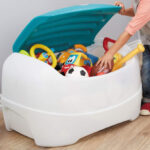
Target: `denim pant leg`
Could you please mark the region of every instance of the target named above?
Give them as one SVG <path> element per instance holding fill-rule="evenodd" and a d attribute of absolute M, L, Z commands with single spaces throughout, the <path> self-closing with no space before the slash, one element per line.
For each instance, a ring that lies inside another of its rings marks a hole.
<path fill-rule="evenodd" d="M 143 63 L 141 72 L 142 78 L 143 93 L 143 101 L 148 102 L 150 103 L 150 100 L 146 100 L 149 99 L 150 99 L 150 45 L 146 45 L 144 46 L 145 48 L 145 52 L 143 54 Z"/>

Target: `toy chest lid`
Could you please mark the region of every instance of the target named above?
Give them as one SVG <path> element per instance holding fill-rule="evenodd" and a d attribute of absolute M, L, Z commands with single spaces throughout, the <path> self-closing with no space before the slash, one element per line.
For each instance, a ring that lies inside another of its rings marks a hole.
<path fill-rule="evenodd" d="M 82 44 L 86 46 L 88 46 L 94 43 L 94 39 L 97 34 L 110 19 L 112 16 L 120 10 L 120 7 L 111 5 L 99 4 L 90 4 L 86 5 L 82 5 L 70 7 L 65 8 L 53 11 L 36 17 L 28 24 L 19 36 L 15 42 L 13 46 L 13 52 L 18 52 L 22 49 L 29 51 L 30 47 L 35 44 L 43 44 L 49 47 L 50 48 L 54 48 L 54 52 L 58 52 L 64 50 L 65 50 L 71 47 L 75 44 Z"/>

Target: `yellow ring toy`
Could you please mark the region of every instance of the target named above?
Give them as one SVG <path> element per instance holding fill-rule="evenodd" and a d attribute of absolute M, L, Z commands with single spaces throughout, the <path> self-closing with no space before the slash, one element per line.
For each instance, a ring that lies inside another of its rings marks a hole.
<path fill-rule="evenodd" d="M 40 44 L 36 44 L 32 46 L 30 50 L 30 53 L 31 57 L 36 58 L 35 51 L 37 49 L 41 49 L 47 52 L 48 56 L 51 56 L 52 58 L 52 62 L 53 62 L 51 66 L 54 68 L 55 68 L 57 64 L 57 60 L 55 55 L 51 49 L 44 45 Z M 38 58 L 37 57 L 37 59 L 38 59 Z"/>

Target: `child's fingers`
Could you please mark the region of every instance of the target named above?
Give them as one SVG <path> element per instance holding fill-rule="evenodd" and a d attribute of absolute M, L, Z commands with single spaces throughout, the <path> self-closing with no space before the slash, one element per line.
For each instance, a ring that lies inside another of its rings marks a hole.
<path fill-rule="evenodd" d="M 119 6 L 123 8 L 124 8 L 124 4 L 123 6 L 122 2 Z"/>
<path fill-rule="evenodd" d="M 125 7 L 123 3 L 119 1 L 116 1 L 115 4 L 115 6 L 120 6 L 121 7 L 121 11 L 120 9 L 119 14 L 124 14 L 125 10 Z"/>
<path fill-rule="evenodd" d="M 116 1 L 114 4 L 114 5 L 119 6 L 120 6 L 121 2 L 120 1 Z"/>
<path fill-rule="evenodd" d="M 123 10 L 125 8 L 123 3 L 119 1 L 116 1 L 114 5 L 122 7 Z"/>
<path fill-rule="evenodd" d="M 107 68 L 108 66 L 107 62 L 104 63 L 104 68 Z"/>
<path fill-rule="evenodd" d="M 109 69 L 112 69 L 112 62 L 110 61 L 109 60 L 108 65 Z"/>
<path fill-rule="evenodd" d="M 100 70 L 103 66 L 104 68 L 104 61 L 102 60 L 100 64 L 100 68 L 99 68 Z"/>
<path fill-rule="evenodd" d="M 99 65 L 99 61 L 100 61 L 99 59 L 95 66 L 97 67 Z"/>
<path fill-rule="evenodd" d="M 96 64 L 96 68 L 101 62 L 101 57 Z"/>
<path fill-rule="evenodd" d="M 117 6 L 117 1 L 115 1 L 114 5 Z"/>

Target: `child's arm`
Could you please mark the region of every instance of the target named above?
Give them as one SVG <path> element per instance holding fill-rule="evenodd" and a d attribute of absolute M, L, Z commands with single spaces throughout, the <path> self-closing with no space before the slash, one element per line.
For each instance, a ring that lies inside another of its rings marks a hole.
<path fill-rule="evenodd" d="M 109 66 L 109 68 L 113 68 L 112 67 L 111 63 L 113 59 L 113 55 L 127 42 L 132 35 L 133 35 L 139 30 L 148 22 L 150 21 L 150 4 L 149 6 L 150 0 L 143 0 L 142 2 L 141 0 L 138 6 L 137 11 L 135 15 L 128 25 L 124 32 L 121 35 L 116 42 L 109 50 L 97 63 L 97 66 L 98 64 L 100 68 Z"/>
<path fill-rule="evenodd" d="M 127 9 L 125 9 L 125 7 L 123 3 L 119 1 L 116 1 L 115 4 L 117 6 L 123 7 L 122 8 L 119 12 L 119 14 L 132 17 L 135 15 L 134 12 L 133 8 L 132 7 Z"/>

